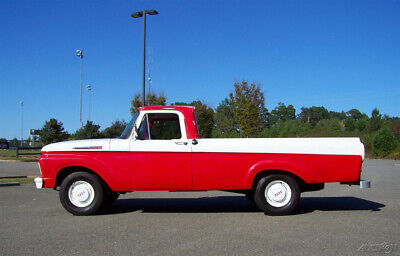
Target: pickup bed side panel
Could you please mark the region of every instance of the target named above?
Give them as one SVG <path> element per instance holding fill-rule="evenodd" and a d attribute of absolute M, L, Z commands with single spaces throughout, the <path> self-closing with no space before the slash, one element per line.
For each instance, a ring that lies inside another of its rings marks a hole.
<path fill-rule="evenodd" d="M 328 155 L 306 154 L 247 153 L 214 153 L 198 152 L 192 154 L 192 162 L 194 190 L 223 190 L 250 189 L 255 175 L 261 171 L 268 170 L 282 170 L 290 172 L 296 175 L 302 179 L 307 183 L 315 183 L 338 182 L 354 181 L 358 180 L 360 175 L 362 160 L 362 156 L 346 155 Z"/>

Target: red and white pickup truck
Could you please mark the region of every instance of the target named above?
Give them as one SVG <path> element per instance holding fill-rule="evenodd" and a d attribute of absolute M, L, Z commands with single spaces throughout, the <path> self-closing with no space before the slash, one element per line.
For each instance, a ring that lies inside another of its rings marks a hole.
<path fill-rule="evenodd" d="M 36 187 L 59 189 L 60 200 L 65 209 L 75 215 L 87 215 L 96 212 L 103 204 L 112 203 L 118 198 L 119 194 L 132 191 L 152 191 L 156 190 L 177 191 L 195 191 L 214 190 L 242 192 L 263 211 L 271 215 L 281 215 L 291 213 L 299 202 L 300 192 L 322 190 L 326 182 L 339 182 L 369 187 L 369 181 L 360 181 L 361 168 L 364 157 L 364 147 L 358 138 L 251 138 L 229 139 L 200 139 L 197 126 L 194 107 L 180 106 L 156 106 L 139 108 L 119 139 L 98 139 L 60 142 L 45 146 L 39 159 L 39 165 L 42 176 L 35 179 Z"/>

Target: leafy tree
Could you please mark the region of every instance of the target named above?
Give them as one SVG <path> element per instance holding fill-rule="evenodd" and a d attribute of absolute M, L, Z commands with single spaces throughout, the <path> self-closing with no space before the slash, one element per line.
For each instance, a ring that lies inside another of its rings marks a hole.
<path fill-rule="evenodd" d="M 353 109 L 349 110 L 346 114 L 350 117 L 354 119 L 354 121 L 357 121 L 363 117 L 363 114 L 357 109 Z"/>
<path fill-rule="evenodd" d="M 356 127 L 356 123 L 355 119 L 350 116 L 346 118 L 345 121 L 345 127 L 347 131 L 354 131 Z"/>
<path fill-rule="evenodd" d="M 295 119 L 296 115 L 295 114 L 295 108 L 291 105 L 285 106 L 285 104 L 281 102 L 279 102 L 277 107 L 274 108 L 269 116 L 269 120 L 271 125 L 272 125 L 279 121 L 285 121 L 293 119 Z"/>
<path fill-rule="evenodd" d="M 226 97 L 219 105 L 216 110 L 215 113 L 214 117 L 215 123 L 215 127 L 213 131 L 213 137 L 223 137 L 227 138 L 234 137 L 239 137 L 238 128 L 238 127 L 234 119 L 234 116 L 228 99 Z"/>
<path fill-rule="evenodd" d="M 382 117 L 382 120 L 387 121 L 392 121 L 393 119 L 389 116 L 386 114 L 385 113 Z"/>
<path fill-rule="evenodd" d="M 310 125 L 302 123 L 302 121 L 298 119 L 291 119 L 293 120 L 283 121 L 279 121 L 270 129 L 276 129 L 278 130 L 271 133 L 271 137 L 292 137 L 301 136 L 310 129 Z"/>
<path fill-rule="evenodd" d="M 313 126 L 315 126 L 320 120 L 327 119 L 329 118 L 329 114 L 328 110 L 323 107 L 324 106 L 319 107 L 315 106 L 313 106 L 309 108 L 303 107 L 301 108 L 301 112 L 299 115 L 299 117 L 303 122 L 311 124 Z"/>
<path fill-rule="evenodd" d="M 52 143 L 63 141 L 68 139 L 69 135 L 65 130 L 64 132 L 63 123 L 59 122 L 55 119 L 53 118 L 48 121 L 46 121 L 39 133 L 40 137 L 40 141 L 45 145 Z"/>
<path fill-rule="evenodd" d="M 200 135 L 200 137 L 204 138 L 208 138 L 212 137 L 212 132 L 214 125 L 214 113 L 213 109 L 204 103 L 200 101 L 194 101 L 188 104 L 183 102 L 177 102 L 172 105 L 187 105 L 194 106 L 196 109 L 196 118 Z"/>
<path fill-rule="evenodd" d="M 240 130 L 243 137 L 254 137 L 259 135 L 262 129 L 266 123 L 267 114 L 267 110 L 264 105 L 264 96 L 259 85 L 255 85 L 253 82 L 250 86 L 245 80 L 240 83 L 236 82 L 234 85 L 234 92 L 230 92 L 230 98 L 229 103 L 232 108 L 234 118 L 238 125 Z"/>
<path fill-rule="evenodd" d="M 339 119 L 333 118 L 335 119 L 325 119 L 321 120 L 316 124 L 315 129 L 318 130 L 335 131 L 340 131 L 341 128 Z"/>
<path fill-rule="evenodd" d="M 100 131 L 100 126 L 95 124 L 91 121 L 87 121 L 86 125 L 76 131 L 74 135 L 73 134 L 74 139 L 94 139 L 101 138 L 103 137 L 101 132 Z"/>
<path fill-rule="evenodd" d="M 398 141 L 400 141 L 400 120 L 394 120 L 392 124 L 390 125 L 390 129 L 391 131 Z"/>
<path fill-rule="evenodd" d="M 115 120 L 110 127 L 108 127 L 102 131 L 102 133 L 103 137 L 108 138 L 115 138 L 120 136 L 125 128 L 127 124 L 124 120 L 120 121 L 121 120 Z"/>
<path fill-rule="evenodd" d="M 146 94 L 146 105 L 149 106 L 165 106 L 166 102 L 166 97 L 161 93 L 158 95 L 157 95 L 153 92 Z M 141 94 L 136 94 L 131 102 L 131 104 L 130 111 L 132 115 L 138 111 L 138 108 L 142 106 L 142 98 Z"/>
<path fill-rule="evenodd" d="M 16 147 L 20 145 L 20 143 L 17 138 L 13 138 L 13 139 L 9 141 L 9 147 Z"/>
<path fill-rule="evenodd" d="M 368 120 L 365 118 L 361 118 L 363 119 L 359 119 L 355 124 L 355 126 L 359 131 L 363 131 L 367 128 L 368 124 Z"/>
<path fill-rule="evenodd" d="M 382 116 L 377 108 L 373 109 L 370 121 L 370 131 L 374 132 L 375 131 L 379 130 L 382 126 Z"/>
<path fill-rule="evenodd" d="M 8 141 L 4 138 L 0 138 L 0 142 L 6 142 Z"/>
<path fill-rule="evenodd" d="M 391 132 L 388 127 L 384 127 L 374 134 L 373 141 L 374 150 L 375 154 L 379 157 L 383 157 L 389 154 L 391 150 L 395 149 L 398 143 L 395 137 Z"/>
<path fill-rule="evenodd" d="M 341 121 L 344 121 L 347 117 L 345 112 L 343 111 L 339 112 L 333 111 L 329 111 L 329 118 L 332 119 L 336 118 L 337 119 Z"/>

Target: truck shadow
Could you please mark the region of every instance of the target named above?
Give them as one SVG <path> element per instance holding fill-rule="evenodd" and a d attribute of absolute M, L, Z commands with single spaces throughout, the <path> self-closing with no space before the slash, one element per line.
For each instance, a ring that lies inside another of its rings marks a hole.
<path fill-rule="evenodd" d="M 113 204 L 105 207 L 98 211 L 97 215 L 101 215 L 116 214 L 140 211 L 144 213 L 224 213 L 247 212 L 260 212 L 258 208 L 247 200 L 245 196 L 218 196 L 214 197 L 188 198 L 147 198 L 119 199 Z M 355 211 L 359 210 L 370 211 L 378 211 L 386 205 L 379 203 L 355 197 L 305 197 L 300 200 L 298 208 L 292 215 L 306 214 L 316 211 Z"/>
<path fill-rule="evenodd" d="M 300 199 L 299 205 L 297 209 L 292 215 L 303 214 L 312 212 L 317 211 L 356 211 L 360 210 L 369 211 L 380 211 L 385 205 L 380 203 L 368 200 L 355 197 L 305 197 Z"/>

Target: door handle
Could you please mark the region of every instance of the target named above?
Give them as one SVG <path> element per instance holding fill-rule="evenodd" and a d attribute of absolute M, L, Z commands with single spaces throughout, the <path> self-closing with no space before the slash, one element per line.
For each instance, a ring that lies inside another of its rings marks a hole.
<path fill-rule="evenodd" d="M 189 143 L 185 142 L 175 142 L 175 144 L 180 145 L 186 145 Z"/>

